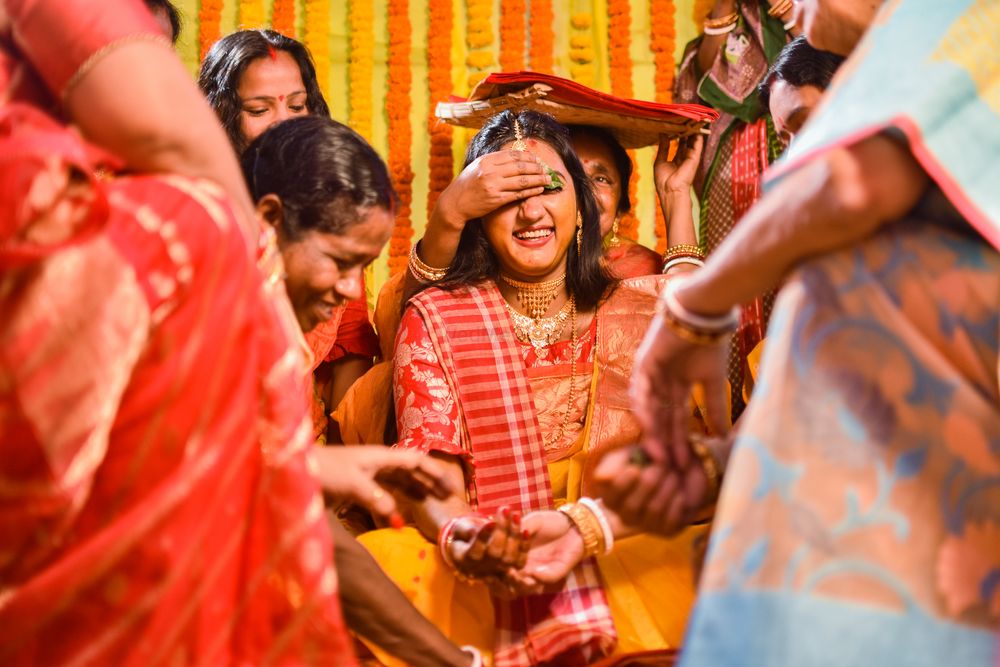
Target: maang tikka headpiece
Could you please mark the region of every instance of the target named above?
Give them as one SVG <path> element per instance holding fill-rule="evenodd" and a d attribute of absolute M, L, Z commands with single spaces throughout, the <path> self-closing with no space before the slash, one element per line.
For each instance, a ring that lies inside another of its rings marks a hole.
<path fill-rule="evenodd" d="M 515 140 L 512 146 L 512 150 L 524 151 L 528 149 L 523 137 L 523 132 L 518 118 L 515 116 L 514 123 L 514 134 Z"/>

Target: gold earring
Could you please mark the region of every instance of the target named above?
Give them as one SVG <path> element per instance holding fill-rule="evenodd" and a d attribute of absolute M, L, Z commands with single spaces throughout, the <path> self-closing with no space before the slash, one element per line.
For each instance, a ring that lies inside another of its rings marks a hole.
<path fill-rule="evenodd" d="M 612 247 L 616 247 L 620 244 L 620 240 L 618 236 L 619 227 L 620 221 L 620 216 L 616 216 L 613 223 L 612 230 L 612 236 L 610 240 L 610 244 Z"/>
<path fill-rule="evenodd" d="M 577 251 L 578 259 L 581 258 L 582 252 L 582 217 L 578 212 L 578 220 L 576 236 L 577 246 Z"/>

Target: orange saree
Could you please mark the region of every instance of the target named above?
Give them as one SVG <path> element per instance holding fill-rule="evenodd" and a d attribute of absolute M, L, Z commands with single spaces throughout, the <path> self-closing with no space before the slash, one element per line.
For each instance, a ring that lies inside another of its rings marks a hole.
<path fill-rule="evenodd" d="M 312 406 L 313 436 L 318 441 L 325 444 L 331 411 L 338 406 L 328 405 L 325 399 L 327 385 L 333 381 L 331 364 L 349 356 L 355 356 L 373 360 L 379 353 L 378 338 L 368 317 L 367 300 L 363 297 L 334 310 L 333 316 L 304 335 L 310 353 L 313 378 L 309 391 Z"/>

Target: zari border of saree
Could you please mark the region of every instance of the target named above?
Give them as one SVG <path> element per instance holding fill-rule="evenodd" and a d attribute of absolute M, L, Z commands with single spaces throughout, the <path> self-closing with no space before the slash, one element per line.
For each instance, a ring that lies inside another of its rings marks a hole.
<path fill-rule="evenodd" d="M 161 44 L 173 52 L 172 42 L 166 36 L 149 33 L 137 33 L 120 38 L 107 44 L 88 57 L 67 82 L 60 93 L 60 97 L 64 102 L 70 93 L 99 62 L 112 53 L 120 48 L 131 44 L 144 42 Z"/>

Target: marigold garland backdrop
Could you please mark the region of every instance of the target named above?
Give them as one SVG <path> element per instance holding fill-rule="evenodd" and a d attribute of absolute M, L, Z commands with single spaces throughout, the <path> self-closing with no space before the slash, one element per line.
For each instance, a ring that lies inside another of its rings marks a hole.
<path fill-rule="evenodd" d="M 387 161 L 405 202 L 392 241 L 370 273 L 369 290 L 372 297 L 391 271 L 402 270 L 410 243 L 421 236 L 432 202 L 461 163 L 470 132 L 439 126 L 433 118 L 434 101 L 451 93 L 464 96 L 480 78 L 504 65 L 530 67 L 574 79 L 603 91 L 630 95 L 642 99 L 668 101 L 674 67 L 685 44 L 700 31 L 700 20 L 713 6 L 710 0 L 174 0 L 185 20 L 178 50 L 194 74 L 202 56 L 216 39 L 241 27 L 272 27 L 306 42 L 312 52 L 333 117 L 357 128 Z M 664 247 L 662 223 L 657 218 L 652 173 L 654 147 L 633 151 L 636 165 L 634 220 L 624 231 L 652 247 Z"/>

